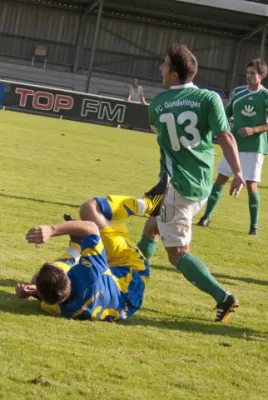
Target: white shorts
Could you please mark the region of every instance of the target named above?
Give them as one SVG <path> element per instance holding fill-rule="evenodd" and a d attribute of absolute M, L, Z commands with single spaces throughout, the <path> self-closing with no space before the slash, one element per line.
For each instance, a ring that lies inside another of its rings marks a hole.
<path fill-rule="evenodd" d="M 239 155 L 243 176 L 246 181 L 261 182 L 261 177 L 262 167 L 264 159 L 264 155 L 260 153 L 246 152 L 240 152 Z M 233 175 L 232 171 L 224 156 L 220 162 L 218 168 L 218 172 L 223 175 L 229 177 Z"/>
<path fill-rule="evenodd" d="M 192 236 L 192 219 L 201 209 L 208 199 L 200 201 L 192 201 L 184 197 L 171 186 L 166 197 L 161 211 L 161 215 L 157 218 L 158 227 L 161 238 L 165 247 L 181 247 L 190 243 Z"/>

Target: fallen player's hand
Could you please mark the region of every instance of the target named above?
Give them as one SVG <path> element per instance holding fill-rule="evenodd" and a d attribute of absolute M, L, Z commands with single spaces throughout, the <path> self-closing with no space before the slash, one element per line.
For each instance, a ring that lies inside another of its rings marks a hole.
<path fill-rule="evenodd" d="M 35 296 L 36 294 L 36 286 L 32 284 L 17 283 L 15 290 L 16 295 L 20 298 L 24 298 L 25 299 L 31 296 Z"/>
<path fill-rule="evenodd" d="M 245 182 L 241 174 L 236 174 L 238 175 L 235 175 L 231 183 L 231 185 L 229 193 L 231 195 L 235 194 L 235 197 L 237 197 L 244 186 L 245 186 Z"/>
<path fill-rule="evenodd" d="M 52 226 L 43 225 L 36 228 L 33 228 L 28 231 L 26 235 L 26 239 L 28 243 L 32 243 L 39 244 L 45 243 L 51 238 L 53 233 L 53 229 Z"/>

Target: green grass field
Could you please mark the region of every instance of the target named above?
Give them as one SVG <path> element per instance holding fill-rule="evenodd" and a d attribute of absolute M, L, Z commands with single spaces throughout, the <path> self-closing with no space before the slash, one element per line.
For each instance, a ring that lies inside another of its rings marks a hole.
<path fill-rule="evenodd" d="M 130 319 L 120 323 L 83 322 L 58 319 L 43 314 L 36 300 L 21 301 L 14 296 L 14 286 L 17 281 L 28 281 L 45 259 L 50 261 L 65 250 L 68 240 L 58 237 L 39 249 L 29 245 L 24 240 L 26 230 L 37 225 L 58 222 L 66 212 L 77 218 L 79 205 L 86 199 L 95 195 L 118 194 L 141 194 L 155 183 L 158 171 L 158 152 L 155 136 L 143 133 L 1 111 L 0 130 L 1 171 L 0 176 L 1 244 L 0 263 L 0 332 L 1 338 L 0 399 L 8 400 L 57 399 L 136 400 L 199 399 L 268 400 L 268 314 L 267 310 L 268 280 L 268 164 L 264 165 L 263 181 L 260 188 L 261 202 L 260 237 L 249 237 L 247 195 L 245 189 L 238 199 L 230 198 L 226 190 L 209 229 L 194 227 L 192 251 L 205 262 L 222 285 L 238 296 L 241 307 L 232 315 L 228 325 L 214 324 L 214 300 L 192 287 L 170 264 L 161 245 L 152 261 L 151 282 L 146 293 L 143 309 Z M 137 241 L 146 218 L 134 216 L 129 224 L 132 237 Z M 217 146 L 216 163 L 220 158 L 220 152 Z"/>

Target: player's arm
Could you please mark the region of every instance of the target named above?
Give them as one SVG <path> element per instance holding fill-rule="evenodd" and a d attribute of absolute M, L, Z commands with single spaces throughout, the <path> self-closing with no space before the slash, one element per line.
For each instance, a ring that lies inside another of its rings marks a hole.
<path fill-rule="evenodd" d="M 30 243 L 40 244 L 45 243 L 52 237 L 58 236 L 69 235 L 80 236 L 95 235 L 99 235 L 99 230 L 96 224 L 92 222 L 88 221 L 81 221 L 69 221 L 60 223 L 53 225 L 42 225 L 38 227 L 29 230 L 26 235 L 26 240 Z"/>
<path fill-rule="evenodd" d="M 142 101 L 144 105 L 147 105 L 148 104 L 146 100 L 144 95 L 142 95 Z"/>
<path fill-rule="evenodd" d="M 256 134 L 264 133 L 268 131 L 268 123 L 265 124 L 253 127 L 247 127 L 241 128 L 238 132 L 238 134 L 244 137 L 250 136 Z M 266 120 L 267 122 L 268 114 L 267 116 L 268 106 L 268 97 L 266 100 Z"/>
<path fill-rule="evenodd" d="M 223 151 L 224 156 L 233 171 L 234 177 L 231 184 L 230 191 L 229 190 L 230 195 L 235 194 L 235 197 L 237 197 L 245 184 L 242 174 L 238 151 L 236 142 L 231 132 L 229 131 L 225 131 L 217 136 L 219 145 L 220 145 Z"/>
<path fill-rule="evenodd" d="M 131 95 L 132 89 L 131 84 L 129 88 L 129 93 L 127 101 L 130 102 L 132 100 L 132 96 Z"/>
<path fill-rule="evenodd" d="M 144 93 L 143 87 L 140 88 L 142 88 L 141 91 L 141 99 L 143 104 L 146 105 L 148 104 L 145 98 Z"/>
<path fill-rule="evenodd" d="M 246 127 L 239 129 L 238 134 L 241 136 L 245 137 L 250 136 L 252 135 L 261 133 L 266 132 L 268 131 L 268 124 L 266 124 L 262 125 L 253 127 Z"/>
<path fill-rule="evenodd" d="M 158 134 L 156 126 L 156 120 L 157 116 L 155 111 L 152 106 L 153 105 L 149 105 L 148 110 L 149 120 L 149 124 L 153 133 L 157 135 Z"/>
<path fill-rule="evenodd" d="M 156 135 L 158 135 L 157 127 L 156 126 L 157 114 L 156 112 L 150 104 L 148 108 L 149 116 L 149 122 L 152 132 Z M 169 173 L 167 170 L 165 160 L 165 155 L 164 151 L 160 149 L 160 166 L 159 177 L 161 177 L 166 171 Z"/>
<path fill-rule="evenodd" d="M 231 196 L 234 192 L 236 196 L 237 196 L 245 184 L 244 180 L 243 180 L 238 151 L 236 142 L 232 134 L 229 129 L 229 125 L 224 109 L 222 102 L 219 96 L 215 94 L 210 100 L 208 116 L 208 119 L 210 127 L 214 136 L 217 136 L 218 142 L 222 149 L 223 153 L 233 172 L 234 176 L 231 186 L 230 191 Z"/>
<path fill-rule="evenodd" d="M 230 96 L 227 104 L 225 110 L 226 115 L 229 120 L 233 117 L 233 101 L 235 93 L 235 91 L 233 91 Z"/>
<path fill-rule="evenodd" d="M 157 135 L 158 134 L 157 129 L 154 125 L 150 125 L 150 127 L 153 133 Z"/>
<path fill-rule="evenodd" d="M 229 130 L 217 135 L 218 142 L 222 149 L 224 156 L 226 159 L 232 170 L 234 175 L 240 174 L 242 175 L 241 169 L 238 152 L 237 145 L 235 140 L 231 132 Z"/>
<path fill-rule="evenodd" d="M 26 240 L 30 243 L 40 244 L 45 243 L 52 237 L 65 235 L 84 236 L 81 245 L 81 256 L 79 260 L 80 265 L 86 267 L 91 279 L 92 283 L 97 279 L 97 277 L 107 269 L 107 265 L 105 251 L 99 235 L 99 230 L 96 224 L 90 221 L 85 221 L 75 220 L 61 223 L 54 225 L 45 225 L 30 229 L 26 235 Z M 65 269 L 62 260 L 58 259 L 53 263 L 60 268 Z"/>
<path fill-rule="evenodd" d="M 40 301 L 41 301 L 36 291 L 36 280 L 38 273 L 35 273 L 33 276 L 30 284 L 21 283 L 17 283 L 16 285 L 15 292 L 17 296 L 18 297 L 22 299 L 26 299 L 30 297 L 33 297 Z"/>
<path fill-rule="evenodd" d="M 18 297 L 22 299 L 28 299 L 29 297 L 33 297 L 40 301 L 40 299 L 36 291 L 36 286 L 37 285 L 33 284 L 17 283 L 16 285 L 15 292 L 17 296 Z"/>

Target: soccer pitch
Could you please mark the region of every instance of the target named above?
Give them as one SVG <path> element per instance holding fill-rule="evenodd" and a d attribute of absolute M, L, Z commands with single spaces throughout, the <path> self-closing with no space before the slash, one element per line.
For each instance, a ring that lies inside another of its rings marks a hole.
<path fill-rule="evenodd" d="M 248 236 L 249 221 L 246 189 L 237 199 L 230 197 L 226 188 L 210 228 L 204 229 L 194 226 L 192 251 L 206 263 L 216 278 L 239 298 L 240 308 L 231 317 L 228 325 L 215 324 L 214 301 L 190 285 L 169 263 L 161 244 L 151 263 L 151 282 L 147 289 L 143 309 L 130 319 L 119 323 L 85 322 L 58 319 L 42 313 L 36 300 L 21 301 L 14 296 L 14 286 L 17 281 L 28 281 L 45 260 L 50 261 L 65 251 L 69 238 L 56 238 L 40 248 L 28 245 L 24 238 L 26 230 L 37 225 L 61 221 L 63 213 L 69 213 L 77 219 L 80 204 L 90 196 L 112 194 L 141 194 L 152 186 L 157 179 L 159 155 L 155 137 L 149 134 L 10 112 L 1 111 L 0 130 L 1 171 L 0 176 L 1 243 L 0 264 L 0 353 L 1 357 L 0 400 L 62 399 L 123 400 L 231 399 L 264 400 L 268 398 L 268 313 L 267 308 L 268 284 L 268 165 L 265 159 L 262 184 L 260 186 L 261 208 L 259 237 Z M 128 224 L 132 238 L 138 240 L 145 221 L 145 217 L 133 217 Z M 216 146 L 216 165 L 220 158 L 220 150 Z"/>

